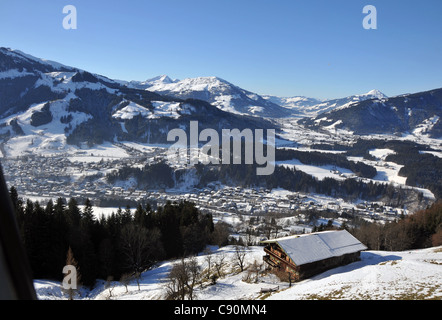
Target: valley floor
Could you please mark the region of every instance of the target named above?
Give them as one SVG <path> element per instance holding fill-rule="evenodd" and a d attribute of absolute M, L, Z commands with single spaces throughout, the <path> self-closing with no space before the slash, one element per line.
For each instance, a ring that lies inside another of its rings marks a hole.
<path fill-rule="evenodd" d="M 222 277 L 218 279 L 216 284 L 211 285 L 209 281 L 205 281 L 196 289 L 196 300 L 246 300 L 261 299 L 284 300 L 310 300 L 319 299 L 342 300 L 442 300 L 442 247 L 400 252 L 368 251 L 361 253 L 361 261 L 333 269 L 306 280 L 294 284 L 289 288 L 288 282 L 281 282 L 275 275 L 263 272 L 255 283 L 255 275 L 246 270 L 241 272 L 235 261 L 235 249 L 232 245 L 218 249 L 212 248 L 212 263 L 221 257 L 225 258 L 226 263 Z M 97 300 L 111 299 L 122 300 L 161 300 L 165 298 L 166 291 L 165 286 L 170 269 L 176 261 L 168 261 L 160 264 L 155 268 L 143 273 L 141 277 L 139 290 L 136 281 L 132 281 L 127 288 L 119 282 L 112 282 L 108 287 L 104 281 L 99 281 L 93 290 L 81 289 L 78 299 Z M 37 279 L 34 283 L 39 299 L 46 300 L 66 299 L 58 282 Z M 255 261 L 262 263 L 263 247 L 249 247 L 246 257 L 246 265 L 250 266 Z M 203 279 L 207 268 L 207 260 L 206 255 L 202 254 L 197 257 L 198 262 L 201 267 Z M 262 294 L 260 289 L 274 289 L 278 288 L 278 292 Z"/>

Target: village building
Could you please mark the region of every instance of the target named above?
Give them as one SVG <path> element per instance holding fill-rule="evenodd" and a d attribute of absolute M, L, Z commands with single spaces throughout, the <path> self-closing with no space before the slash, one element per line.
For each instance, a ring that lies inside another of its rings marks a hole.
<path fill-rule="evenodd" d="M 268 263 L 271 268 L 275 268 L 289 273 L 292 280 L 299 281 L 330 269 L 356 261 L 360 259 L 360 252 L 368 248 L 344 229 L 339 231 L 327 231 L 315 233 L 292 236 L 262 241 L 265 245 L 264 250 L 266 254 L 263 259 Z"/>

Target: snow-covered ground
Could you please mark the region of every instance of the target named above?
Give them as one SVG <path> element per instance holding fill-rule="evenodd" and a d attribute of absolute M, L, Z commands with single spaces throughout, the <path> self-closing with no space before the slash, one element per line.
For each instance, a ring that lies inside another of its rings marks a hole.
<path fill-rule="evenodd" d="M 275 165 L 282 166 L 288 168 L 294 168 L 298 170 L 308 174 L 320 180 L 324 180 L 326 178 L 332 178 L 338 180 L 343 180 L 347 178 L 355 175 L 351 170 L 331 165 L 317 166 L 304 164 L 298 160 L 288 160 L 286 161 L 277 161 Z"/>
<path fill-rule="evenodd" d="M 235 265 L 235 247 L 229 246 L 218 249 L 212 247 L 212 266 L 214 261 L 224 256 L 227 264 L 223 270 L 224 276 L 218 279 L 216 285 L 211 285 L 209 281 L 205 281 L 196 289 L 196 300 L 237 300 L 244 299 L 248 300 L 265 298 L 276 300 L 331 299 L 351 300 L 358 299 L 383 300 L 410 299 L 411 300 L 442 299 L 442 247 L 402 252 L 368 251 L 361 253 L 361 261 L 333 269 L 306 280 L 294 284 L 289 288 L 288 283 L 282 282 L 274 275 L 270 273 L 261 274 L 256 283 L 253 276 L 247 281 L 248 270 L 240 272 L 239 267 Z M 99 281 L 92 291 L 81 289 L 81 299 L 99 300 L 106 299 L 129 300 L 163 300 L 166 292 L 165 286 L 168 274 L 175 261 L 168 261 L 160 264 L 155 268 L 143 273 L 141 277 L 139 290 L 136 281 L 132 281 L 127 288 L 119 282 L 112 282 L 110 287 L 106 287 L 104 281 Z M 66 299 L 60 287 L 60 283 L 44 280 L 36 280 L 34 283 L 39 299 Z M 255 261 L 262 263 L 263 247 L 250 247 L 246 256 L 246 265 L 250 266 Z M 203 278 L 207 267 L 207 255 L 201 253 L 197 258 L 201 267 Z M 272 294 L 261 294 L 261 288 L 267 289 L 279 287 L 279 291 Z"/>
<path fill-rule="evenodd" d="M 345 266 L 336 268 L 323 273 L 312 278 L 298 283 L 292 287 L 272 295 L 269 299 L 284 300 L 309 299 L 334 299 L 353 300 L 357 299 L 388 300 L 404 299 L 409 300 L 442 299 L 442 247 L 401 252 L 370 251 L 361 253 L 361 261 Z"/>

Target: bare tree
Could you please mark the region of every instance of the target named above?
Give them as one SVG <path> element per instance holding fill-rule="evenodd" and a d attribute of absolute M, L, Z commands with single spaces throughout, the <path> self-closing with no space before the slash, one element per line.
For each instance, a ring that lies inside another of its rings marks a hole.
<path fill-rule="evenodd" d="M 216 259 L 214 261 L 214 268 L 216 269 L 217 273 L 218 278 L 222 277 L 223 273 L 222 272 L 223 268 L 227 265 L 226 257 L 227 258 L 226 254 L 223 252 L 220 253 L 216 255 Z"/>
<path fill-rule="evenodd" d="M 275 212 L 274 212 L 267 214 L 267 218 L 264 219 L 263 223 L 263 227 L 264 235 L 268 238 L 266 239 L 271 239 L 272 237 L 272 233 L 274 233 L 274 237 L 277 238 L 278 236 L 278 231 L 282 228 L 278 225 L 277 220 L 280 216 L 281 215 Z"/>
<path fill-rule="evenodd" d="M 122 229 L 121 236 L 121 246 L 126 259 L 125 260 L 125 264 L 127 268 L 137 275 L 137 280 L 139 291 L 140 287 L 138 276 L 140 276 L 142 271 L 144 271 L 147 265 L 147 260 L 148 254 L 146 250 L 148 245 L 147 231 L 144 228 L 138 227 L 132 224 L 128 224 Z"/>
<path fill-rule="evenodd" d="M 186 274 L 185 275 L 183 264 L 177 263 L 171 269 L 168 276 L 168 280 L 166 283 L 166 290 L 167 294 L 166 299 L 169 300 L 184 300 L 186 293 L 186 289 L 184 284 L 186 280 L 185 278 Z"/>
<path fill-rule="evenodd" d="M 263 230 L 264 234 L 267 239 L 271 239 L 272 227 L 270 218 L 268 218 L 263 220 Z"/>
<path fill-rule="evenodd" d="M 120 279 L 120 283 L 124 285 L 126 289 L 126 294 L 128 291 L 128 286 L 130 282 L 133 278 L 133 276 L 129 273 L 125 273 L 121 275 Z"/>
<path fill-rule="evenodd" d="M 253 231 L 253 230 L 250 226 L 246 228 L 246 243 L 249 247 L 250 246 L 254 245 L 253 236 L 254 236 Z"/>
<path fill-rule="evenodd" d="M 212 239 L 213 243 L 220 247 L 221 247 L 228 244 L 230 232 L 229 228 L 231 227 L 226 223 L 221 221 L 214 226 L 214 231 L 212 234 Z"/>
<path fill-rule="evenodd" d="M 242 273 L 245 269 L 245 259 L 247 254 L 248 248 L 244 246 L 235 245 L 235 250 L 234 261 L 235 263 L 240 269 Z"/>
<path fill-rule="evenodd" d="M 213 258 L 212 250 L 208 247 L 204 250 L 203 254 L 204 252 L 205 256 L 205 260 L 208 266 L 207 268 L 207 272 L 206 279 L 208 280 L 210 279 L 212 266 Z"/>
<path fill-rule="evenodd" d="M 178 300 L 185 300 L 186 296 L 190 300 L 194 300 L 194 289 L 200 278 L 200 271 L 201 269 L 195 257 L 186 260 L 184 259 L 174 265 L 171 270 L 168 277 L 168 281 L 166 285 L 167 299 Z"/>
<path fill-rule="evenodd" d="M 194 296 L 194 289 L 200 278 L 200 273 L 201 269 L 196 258 L 197 257 L 191 257 L 187 263 L 188 279 L 188 283 L 186 284 L 188 289 L 188 294 L 189 300 L 193 300 Z"/>
<path fill-rule="evenodd" d="M 108 300 L 112 297 L 112 293 L 115 287 L 115 284 L 113 282 L 113 276 L 108 276 L 106 280 L 105 287 L 109 292 L 109 294 L 107 298 Z"/>
<path fill-rule="evenodd" d="M 259 280 L 259 276 L 262 270 L 263 264 L 258 262 L 256 259 L 255 259 L 253 263 L 249 266 L 248 271 L 249 275 L 250 273 L 250 278 L 253 274 L 254 276 L 254 281 L 256 284 Z"/>
<path fill-rule="evenodd" d="M 442 229 L 440 226 L 437 231 L 433 234 L 431 238 L 432 242 L 432 245 L 435 247 L 442 245 Z"/>
<path fill-rule="evenodd" d="M 148 232 L 146 228 L 131 224 L 126 225 L 122 230 L 121 235 L 121 247 L 126 259 L 125 260 L 125 265 L 135 276 L 138 286 L 139 291 L 140 289 L 140 284 L 139 282 L 142 272 L 152 266 L 156 260 L 156 258 L 161 252 L 162 248 L 160 244 L 160 234 L 158 229 L 155 229 Z"/>

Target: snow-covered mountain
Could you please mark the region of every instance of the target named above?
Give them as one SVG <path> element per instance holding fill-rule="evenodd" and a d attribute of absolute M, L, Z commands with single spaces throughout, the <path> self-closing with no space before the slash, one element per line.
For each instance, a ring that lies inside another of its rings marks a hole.
<path fill-rule="evenodd" d="M 380 99 L 388 97 L 378 90 L 372 90 L 367 93 L 363 94 L 349 96 L 344 98 L 325 100 L 321 100 L 302 96 L 288 97 L 280 97 L 267 95 L 262 97 L 267 100 L 280 105 L 293 111 L 293 116 L 302 118 L 307 117 L 314 117 L 326 112 L 331 111 L 335 109 L 347 107 L 354 103 L 372 99 Z"/>
<path fill-rule="evenodd" d="M 150 91 L 154 91 L 153 88 L 158 88 L 160 89 L 164 87 L 164 85 L 171 84 L 179 82 L 180 81 L 176 79 L 172 79 L 166 75 L 161 75 L 141 82 L 139 81 L 131 81 L 129 82 L 129 86 L 139 89 L 145 90 L 145 89 L 149 88 Z"/>
<path fill-rule="evenodd" d="M 357 134 L 409 134 L 428 135 L 433 138 L 442 138 L 442 121 L 440 120 L 442 116 L 442 88 L 428 91 L 388 98 L 377 92 L 373 92 L 376 98 L 357 102 L 350 102 L 335 108 L 329 112 L 321 114 L 313 118 L 301 120 L 302 123 L 313 128 L 345 129 L 353 132 Z"/>
<path fill-rule="evenodd" d="M 377 90 L 373 90 L 367 93 L 337 99 L 325 100 L 301 96 L 287 97 L 281 97 L 269 95 L 260 95 L 241 88 L 227 81 L 217 77 L 205 77 L 189 78 L 182 80 L 172 79 L 166 75 L 162 75 L 142 82 L 136 81 L 129 82 L 128 86 L 139 89 L 144 89 L 164 95 L 184 99 L 190 98 L 204 100 L 224 111 L 239 114 L 273 118 L 298 117 L 296 118 L 311 117 L 342 107 L 345 107 L 357 102 L 372 99 L 376 99 L 387 98 L 384 94 Z"/>
<path fill-rule="evenodd" d="M 270 123 L 262 119 L 223 111 L 204 101 L 177 97 L 171 98 L 143 89 L 138 89 L 125 83 L 54 62 L 44 60 L 10 49 L 0 48 L 0 148 L 6 156 L 11 145 L 20 146 L 29 151 L 48 148 L 54 151 L 64 151 L 70 144 L 79 146 L 86 144 L 90 146 L 107 142 L 130 141 L 145 143 L 166 143 L 168 131 L 174 128 L 187 128 L 191 120 L 199 121 L 200 129 L 208 128 L 219 129 L 270 128 Z M 151 80 L 163 83 L 174 81 L 164 78 Z"/>
<path fill-rule="evenodd" d="M 16 50 L 0 48 L 0 150 L 7 155 L 11 144 L 30 151 L 43 149 L 63 151 L 70 146 L 77 146 L 129 141 L 144 143 L 165 143 L 167 138 L 167 132 L 174 128 L 188 128 L 191 120 L 199 121 L 200 129 L 211 128 L 218 129 L 243 128 L 279 129 L 269 122 L 268 118 L 304 118 L 300 123 L 314 128 L 333 127 L 333 129 L 343 128 L 359 133 L 378 133 L 417 132 L 438 137 L 442 136 L 441 108 L 442 104 L 441 89 L 427 92 L 390 98 L 375 89 L 365 94 L 324 101 L 303 97 L 281 98 L 270 96 L 262 96 L 243 89 L 217 77 L 202 77 L 177 80 L 164 75 L 141 82 L 134 81 L 128 82 L 115 80 L 55 62 L 37 58 Z"/>
<path fill-rule="evenodd" d="M 184 99 L 197 99 L 206 101 L 224 111 L 236 114 L 264 117 L 280 118 L 291 116 L 292 111 L 268 100 L 257 94 L 241 88 L 227 81 L 217 77 L 205 77 L 189 78 L 182 80 L 171 80 L 168 76 L 163 75 L 141 82 L 132 81 L 128 84 L 135 88 L 144 89 L 164 95 Z"/>

